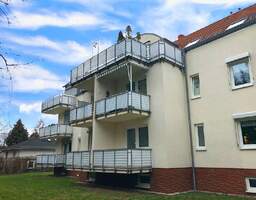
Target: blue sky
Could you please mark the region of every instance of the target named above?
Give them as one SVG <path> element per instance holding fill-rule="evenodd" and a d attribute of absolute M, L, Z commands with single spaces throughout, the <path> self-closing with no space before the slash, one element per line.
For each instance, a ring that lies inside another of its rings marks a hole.
<path fill-rule="evenodd" d="M 12 0 L 10 7 L 10 11 L 11 24 L 9 25 L 3 22 L 0 23 L 1 28 L 0 39 L 0 52 L 5 54 L 9 63 L 31 63 L 11 69 L 12 81 L 8 80 L 8 75 L 4 72 L 0 70 L 0 126 L 8 124 L 7 128 L 21 118 L 28 130 L 31 130 L 40 118 L 47 124 L 56 122 L 56 116 L 44 115 L 40 113 L 41 105 L 41 101 L 61 92 L 63 85 L 69 81 L 69 74 L 71 69 L 91 56 L 93 51 L 92 44 L 95 40 L 100 42 L 100 49 L 104 49 L 115 42 L 119 30 L 123 30 L 129 23 L 132 26 L 133 32 L 154 32 L 171 40 L 175 40 L 179 34 L 187 34 L 228 15 L 230 11 L 237 11 L 238 7 L 243 8 L 256 2 L 253 0 L 46 0 L 42 1 L 36 0 L 26 0 L 24 3 L 19 0 Z M 2 62 L 0 59 L 0 67 Z"/>

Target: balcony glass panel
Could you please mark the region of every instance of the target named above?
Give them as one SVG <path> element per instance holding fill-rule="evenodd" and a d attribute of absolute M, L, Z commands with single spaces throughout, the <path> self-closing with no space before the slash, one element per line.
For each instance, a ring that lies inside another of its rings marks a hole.
<path fill-rule="evenodd" d="M 37 167 L 48 167 L 63 166 L 65 163 L 65 155 L 63 154 L 50 154 L 46 155 L 40 155 L 36 156 L 36 161 Z"/>
<path fill-rule="evenodd" d="M 158 41 L 152 44 L 144 44 L 140 42 L 133 39 L 127 39 L 119 43 L 115 44 L 108 48 L 98 54 L 72 70 L 71 73 L 71 84 L 93 73 L 97 72 L 97 70 L 101 69 L 129 55 L 129 56 L 134 57 L 140 59 L 149 64 L 151 62 L 164 56 L 166 59 L 170 59 L 170 61 L 175 62 L 177 61 L 179 65 L 182 65 L 182 60 L 181 53 L 180 49 L 169 43 L 164 41 Z"/>
<path fill-rule="evenodd" d="M 64 94 L 61 95 L 57 96 L 56 96 L 51 99 L 47 100 L 42 103 L 42 111 L 46 111 L 46 110 L 51 108 L 55 106 L 62 106 L 64 105 L 70 107 L 74 107 L 76 106 L 78 101 L 77 101 L 76 97 Z"/>
<path fill-rule="evenodd" d="M 71 126 L 67 125 L 55 124 L 57 125 L 52 125 L 45 127 L 39 129 L 39 136 L 42 137 L 47 137 L 45 138 L 50 137 L 60 136 L 67 137 L 71 137 L 71 136 L 73 133 L 73 128 Z"/>
<path fill-rule="evenodd" d="M 73 152 L 67 153 L 66 158 L 66 167 L 69 169 L 86 169 L 90 168 L 90 152 L 88 151 L 81 151 L 77 152 Z"/>
<path fill-rule="evenodd" d="M 96 102 L 96 115 L 100 115 L 108 113 L 115 111 L 127 109 L 134 109 L 148 112 L 149 110 L 149 100 L 150 100 L 149 96 L 140 94 L 135 92 L 128 92 L 124 93 L 107 98 L 100 100 Z"/>
<path fill-rule="evenodd" d="M 70 114 L 70 118 L 71 122 L 73 121 L 77 121 L 90 118 L 92 117 L 92 104 L 87 104 L 87 105 L 71 110 Z"/>

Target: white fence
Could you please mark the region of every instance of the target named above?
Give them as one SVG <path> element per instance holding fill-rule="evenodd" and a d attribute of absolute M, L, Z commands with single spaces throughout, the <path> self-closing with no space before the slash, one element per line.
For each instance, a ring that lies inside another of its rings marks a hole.
<path fill-rule="evenodd" d="M 36 158 L 37 167 L 51 167 L 60 166 L 64 166 L 65 162 L 65 155 L 63 154 L 50 154 L 46 155 L 38 155 Z"/>
<path fill-rule="evenodd" d="M 150 97 L 147 95 L 143 95 L 138 93 L 132 92 L 128 92 L 116 95 L 115 95 L 108 98 L 105 98 L 96 102 L 96 115 L 102 115 L 104 114 L 122 110 L 134 109 L 135 110 L 149 112 L 150 110 Z"/>
<path fill-rule="evenodd" d="M 77 121 L 91 118 L 92 116 L 92 104 L 89 104 L 78 108 L 76 108 L 70 111 L 70 119 L 71 123 L 73 121 Z"/>
<path fill-rule="evenodd" d="M 71 126 L 67 125 L 57 124 L 53 124 L 55 125 L 50 125 L 39 129 L 39 135 L 41 138 L 45 137 L 62 136 L 67 137 L 71 137 L 73 133 L 73 128 Z"/>
<path fill-rule="evenodd" d="M 71 83 L 81 80 L 81 79 L 90 75 L 128 56 L 137 59 L 146 63 L 149 63 L 161 58 L 164 58 L 181 66 L 182 66 L 182 55 L 181 50 L 171 43 L 166 41 L 158 41 L 154 43 L 150 44 L 145 44 L 140 42 L 133 39 L 127 39 L 119 43 L 115 44 L 99 53 L 83 63 L 77 67 L 71 70 Z"/>
<path fill-rule="evenodd" d="M 62 105 L 67 106 L 74 107 L 76 106 L 78 101 L 77 101 L 76 97 L 67 95 L 66 94 L 62 94 L 57 96 L 56 96 L 43 102 L 42 105 L 42 111 L 46 110 L 53 107 L 57 105 Z"/>
<path fill-rule="evenodd" d="M 148 169 L 152 169 L 151 149 L 115 149 L 113 150 L 97 150 L 93 151 L 93 168 L 96 169 L 100 169 L 105 170 L 109 169 L 118 170 L 124 169 L 125 170 L 133 170 Z"/>
<path fill-rule="evenodd" d="M 69 169 L 89 169 L 90 167 L 90 152 L 88 151 L 82 151 L 78 152 L 73 152 L 67 153 L 66 158 L 66 168 Z"/>

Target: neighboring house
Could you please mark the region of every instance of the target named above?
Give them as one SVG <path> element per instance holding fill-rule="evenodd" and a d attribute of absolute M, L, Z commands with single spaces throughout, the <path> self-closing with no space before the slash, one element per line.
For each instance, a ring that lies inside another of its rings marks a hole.
<path fill-rule="evenodd" d="M 35 159 L 36 157 L 36 155 L 45 154 L 55 154 L 56 152 L 56 145 L 52 142 L 47 141 L 49 140 L 34 139 L 30 139 L 25 141 L 14 145 L 9 146 L 2 150 L 2 153 L 4 153 L 4 157 L 5 159 L 20 158 L 28 158 Z"/>
<path fill-rule="evenodd" d="M 47 160 L 56 160 L 56 165 L 63 163 L 70 174 L 82 177 L 84 180 L 93 174 L 96 180 L 105 180 L 111 184 L 117 177 L 140 187 L 146 187 L 153 191 L 167 193 L 182 192 L 194 189 L 205 191 L 220 192 L 236 194 L 256 193 L 256 86 L 254 80 L 256 73 L 256 3 L 208 26 L 186 36 L 180 35 L 177 41 L 172 42 L 155 34 L 148 33 L 142 34 L 140 40 L 128 39 L 112 46 L 73 69 L 71 73 L 70 81 L 66 86 L 64 93 L 42 103 L 42 113 L 59 114 L 59 124 L 53 125 L 40 129 L 40 138 L 56 138 L 62 153 L 67 156 L 62 161 L 45 156 L 38 157 L 38 164 L 47 164 Z"/>

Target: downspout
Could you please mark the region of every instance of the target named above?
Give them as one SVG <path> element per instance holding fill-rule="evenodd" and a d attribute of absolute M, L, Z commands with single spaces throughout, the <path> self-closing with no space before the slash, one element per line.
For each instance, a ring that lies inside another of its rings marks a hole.
<path fill-rule="evenodd" d="M 183 48 L 182 53 L 184 69 L 185 78 L 186 92 L 187 107 L 188 117 L 189 133 L 190 143 L 191 159 L 192 171 L 193 187 L 193 191 L 195 191 L 197 190 L 196 179 L 195 167 L 194 152 L 193 145 L 192 130 L 191 113 L 190 107 L 189 90 L 189 86 L 187 76 L 187 71 L 186 58 L 185 54 L 186 54 L 184 49 Z"/>

